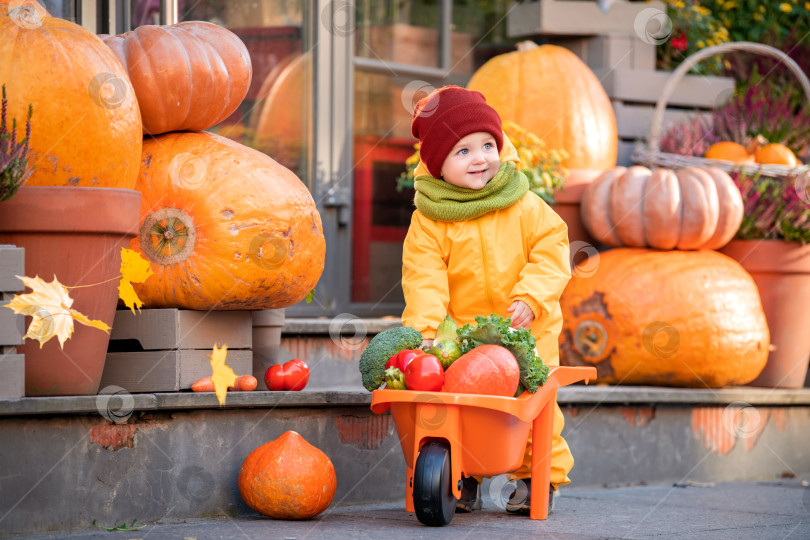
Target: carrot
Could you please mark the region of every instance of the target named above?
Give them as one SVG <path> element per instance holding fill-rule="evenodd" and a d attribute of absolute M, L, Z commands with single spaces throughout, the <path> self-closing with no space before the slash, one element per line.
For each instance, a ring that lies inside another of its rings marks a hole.
<path fill-rule="evenodd" d="M 228 388 L 229 391 L 251 391 L 256 389 L 258 383 L 256 378 L 251 375 L 244 375 L 237 378 L 233 386 Z M 191 387 L 192 391 L 197 392 L 214 392 L 215 390 L 210 376 L 194 381 Z"/>

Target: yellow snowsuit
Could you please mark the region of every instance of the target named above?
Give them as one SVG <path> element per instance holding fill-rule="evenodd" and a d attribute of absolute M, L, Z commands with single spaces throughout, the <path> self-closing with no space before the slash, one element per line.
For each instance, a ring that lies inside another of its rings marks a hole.
<path fill-rule="evenodd" d="M 449 314 L 459 325 L 475 324 L 474 316 L 496 314 L 509 317 L 507 310 L 514 300 L 523 300 L 532 310 L 536 318 L 529 328 L 536 339 L 539 357 L 549 366 L 559 366 L 558 338 L 563 324 L 559 298 L 571 276 L 567 227 L 560 217 L 537 195 L 529 191 L 515 204 L 471 220 L 448 222 L 431 220 L 415 209 L 404 244 L 402 283 L 406 305 L 401 322 L 421 332 L 425 339 L 432 339 L 440 322 Z M 573 465 L 573 458 L 566 442 L 561 436 L 564 420 L 559 408 L 555 403 L 550 480 L 555 487 L 570 482 L 567 475 Z M 521 468 L 510 475 L 513 479 L 531 477 L 531 440 L 530 436 Z M 518 161 L 514 147 L 504 134 L 504 143 L 500 156 L 501 161 Z M 421 162 L 415 174 L 428 174 Z"/>

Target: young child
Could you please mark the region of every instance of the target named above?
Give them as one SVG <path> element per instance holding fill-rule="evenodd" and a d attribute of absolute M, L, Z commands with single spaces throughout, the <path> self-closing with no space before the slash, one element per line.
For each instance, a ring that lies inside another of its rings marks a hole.
<path fill-rule="evenodd" d="M 570 277 L 569 249 L 566 223 L 538 196 L 529 191 L 528 178 L 516 169 L 518 162 L 516 151 L 503 132 L 500 117 L 480 93 L 455 86 L 445 86 L 419 101 L 413 113 L 412 133 L 421 143 L 415 182 L 415 209 L 403 248 L 403 288 L 406 306 L 402 316 L 402 323 L 420 331 L 430 346 L 438 325 L 448 314 L 460 325 L 475 324 L 474 316 L 496 314 L 512 317 L 512 328 L 529 328 L 537 342 L 538 355 L 549 366 L 559 365 L 558 337 L 563 326 L 559 298 Z M 551 489 L 570 482 L 567 476 L 574 460 L 562 436 L 563 415 L 555 403 L 551 466 Z M 518 486 L 507 503 L 506 511 L 528 513 L 530 505 L 531 443 L 530 436 L 522 467 L 509 476 Z M 479 479 L 465 477 L 457 510 L 470 511 L 482 508 Z M 553 491 L 549 499 L 549 511 L 553 500 Z"/>

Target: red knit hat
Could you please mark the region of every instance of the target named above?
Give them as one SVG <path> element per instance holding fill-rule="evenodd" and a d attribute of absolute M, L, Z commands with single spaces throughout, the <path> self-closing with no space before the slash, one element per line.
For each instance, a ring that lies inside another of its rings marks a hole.
<path fill-rule="evenodd" d="M 414 109 L 411 129 L 412 135 L 421 142 L 420 157 L 432 176 L 440 178 L 442 166 L 449 153 L 462 137 L 477 132 L 488 132 L 494 136 L 499 153 L 503 145 L 502 123 L 497 111 L 487 104 L 484 96 L 480 92 L 468 90 L 458 86 L 450 85 L 434 91 L 429 95 L 419 101 Z"/>

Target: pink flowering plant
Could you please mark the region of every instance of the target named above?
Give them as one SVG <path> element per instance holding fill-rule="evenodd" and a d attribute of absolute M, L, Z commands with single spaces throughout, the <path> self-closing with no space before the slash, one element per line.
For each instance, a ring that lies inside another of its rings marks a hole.
<path fill-rule="evenodd" d="M 31 120 L 33 112 L 33 106 L 29 105 L 26 127 L 25 136 L 21 141 L 17 142 L 17 130 L 16 119 L 12 119 L 10 131 L 8 127 L 7 118 L 7 103 L 5 85 L 3 85 L 0 118 L 0 201 L 9 199 L 16 194 L 17 190 L 26 181 L 34 170 L 28 168 L 28 157 L 31 128 Z"/>
<path fill-rule="evenodd" d="M 808 176 L 800 177 L 774 178 L 757 174 L 738 172 L 731 175 L 739 188 L 744 202 L 744 213 L 742 223 L 735 238 L 742 239 L 778 239 L 805 244 L 810 243 L 810 192 L 808 182 Z"/>

